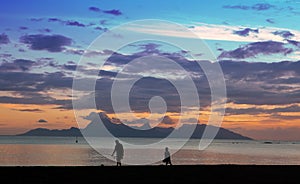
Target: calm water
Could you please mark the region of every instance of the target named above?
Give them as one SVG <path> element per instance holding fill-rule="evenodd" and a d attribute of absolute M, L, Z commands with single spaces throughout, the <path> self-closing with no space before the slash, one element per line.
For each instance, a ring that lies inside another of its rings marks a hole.
<path fill-rule="evenodd" d="M 3 166 L 60 166 L 81 166 L 110 165 L 115 165 L 115 162 L 101 155 L 87 144 L 84 139 L 80 137 L 77 144 L 74 137 L 44 137 L 0 136 L 0 165 Z M 271 165 L 275 164 L 286 165 L 300 165 L 300 142 L 273 142 L 273 144 L 266 144 L 262 141 L 221 140 L 215 140 L 209 147 L 204 150 L 198 150 L 197 146 L 200 140 L 192 139 L 185 147 L 178 151 L 172 155 L 172 162 L 177 165 L 184 164 L 264 164 Z M 150 153 L 157 156 L 158 161 L 164 156 L 161 150 L 153 148 L 139 150 L 137 155 L 137 151 L 125 146 L 125 156 L 127 160 L 135 160 L 140 158 L 143 153 Z M 103 145 L 103 150 L 108 154 L 112 153 L 113 144 Z M 171 146 L 183 140 L 177 139 L 169 142 Z M 147 141 L 147 139 L 138 139 L 140 140 Z M 161 162 L 157 162 L 156 164 L 161 164 Z"/>

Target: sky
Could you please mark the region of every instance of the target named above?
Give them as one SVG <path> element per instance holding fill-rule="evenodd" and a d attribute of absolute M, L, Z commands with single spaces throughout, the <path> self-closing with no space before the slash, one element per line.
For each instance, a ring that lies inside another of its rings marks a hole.
<path fill-rule="evenodd" d="M 139 73 L 149 75 L 137 82 L 131 92 L 130 106 L 132 110 L 139 119 L 135 120 L 130 119 L 129 112 L 121 112 L 117 117 L 108 101 L 112 83 L 118 72 L 132 60 L 147 55 L 158 55 L 173 59 L 182 66 L 195 82 L 199 93 L 199 99 L 201 104 L 199 122 L 207 123 L 210 112 L 210 91 L 204 72 L 189 58 L 189 52 L 165 43 L 145 41 L 129 44 L 114 52 L 106 50 L 89 51 L 91 61 L 79 67 L 78 63 L 88 47 L 97 37 L 120 25 L 133 21 L 147 19 L 157 19 L 177 23 L 196 34 L 210 49 L 223 71 L 227 92 L 226 112 L 222 123 L 222 127 L 255 139 L 292 140 L 300 140 L 300 25 L 297 23 L 300 17 L 300 0 L 240 1 L 227 1 L 215 0 L 207 2 L 174 0 L 158 1 L 148 1 L 134 0 L 126 1 L 88 0 L 82 1 L 76 0 L 68 1 L 46 0 L 40 1 L 32 0 L 22 1 L 12 0 L 10 1 L 1 1 L 0 14 L 0 135 L 12 135 L 25 132 L 34 128 L 63 129 L 78 126 L 72 107 L 72 88 L 73 79 L 76 74 L 83 78 L 97 78 L 95 95 L 97 107 L 94 112 L 102 112 L 117 121 L 133 126 L 145 126 L 145 122 L 153 126 L 162 120 L 161 126 L 172 127 L 178 119 L 179 100 L 178 93 L 170 83 L 162 78 L 167 76 L 179 81 L 181 73 L 174 68 L 160 68 L 165 76 L 158 75 L 149 70 L 150 64 L 134 65 L 124 70 L 129 79 L 138 69 Z M 191 39 L 180 30 L 172 30 L 167 26 L 158 26 L 131 27 L 135 33 L 152 34 L 161 37 L 172 37 L 178 39 Z M 151 97 L 160 95 L 168 106 L 165 119 L 158 114 L 150 117 L 148 103 Z M 98 76 L 92 76 L 93 70 L 101 71 L 96 67 L 98 55 L 111 55 Z M 189 123 L 193 116 L 183 119 L 182 123 Z M 75 91 L 91 95 L 81 89 L 75 89 Z M 115 35 L 115 39 L 125 39 L 120 35 Z M 84 112 L 91 107 L 83 107 L 80 111 Z"/>

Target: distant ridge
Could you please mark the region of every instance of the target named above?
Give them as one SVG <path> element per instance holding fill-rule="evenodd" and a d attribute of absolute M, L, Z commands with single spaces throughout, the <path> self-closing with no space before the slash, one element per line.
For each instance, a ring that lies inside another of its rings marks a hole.
<path fill-rule="evenodd" d="M 54 129 L 52 130 L 44 128 L 40 128 L 34 129 L 22 134 L 18 134 L 18 136 L 82 136 L 82 135 L 79 128 L 73 127 L 69 128 L 71 129 L 60 129 L 62 130 Z"/>
<path fill-rule="evenodd" d="M 178 129 L 170 128 L 155 127 L 151 129 L 145 130 L 139 130 L 135 129 L 123 124 L 116 124 L 111 122 L 109 118 L 105 118 L 101 120 L 108 130 L 116 137 L 126 137 L 149 138 L 162 138 L 166 137 L 173 132 L 172 137 L 176 138 L 187 137 L 187 133 L 190 129 L 192 125 L 184 125 Z M 62 130 L 54 129 L 52 130 L 43 128 L 39 128 L 31 130 L 22 134 L 17 134 L 20 136 L 78 136 L 82 136 L 81 131 L 88 136 L 99 136 L 99 133 L 97 130 L 101 130 L 98 128 L 101 128 L 98 122 L 94 120 L 85 128 L 81 130 L 76 127 L 72 127 L 69 129 L 60 129 Z M 235 139 L 248 140 L 252 140 L 251 138 L 244 136 L 224 128 L 219 128 L 217 135 L 216 133 L 215 139 Z M 195 138 L 202 138 L 203 133 L 206 128 L 208 128 L 211 130 L 217 131 L 218 127 L 202 124 L 197 124 L 194 128 L 193 134 L 188 137 Z"/>

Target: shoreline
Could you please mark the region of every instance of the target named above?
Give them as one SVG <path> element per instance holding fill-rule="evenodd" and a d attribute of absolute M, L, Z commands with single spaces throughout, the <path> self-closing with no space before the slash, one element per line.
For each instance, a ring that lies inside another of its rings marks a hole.
<path fill-rule="evenodd" d="M 55 183 L 59 182 L 66 183 L 79 182 L 77 181 L 88 182 L 92 182 L 96 181 L 100 183 L 104 181 L 110 181 L 107 183 L 118 182 L 134 182 L 141 183 L 145 181 L 152 183 L 184 183 L 195 182 L 199 183 L 224 182 L 226 181 L 243 183 L 247 182 L 256 183 L 260 182 L 285 183 L 299 180 L 297 173 L 300 169 L 300 165 L 243 165 L 226 164 L 222 165 L 174 165 L 170 166 L 160 165 L 128 165 L 119 167 L 115 166 L 0 166 L 0 170 L 2 179 L 7 179 L 13 183 Z M 11 177 L 12 174 L 18 177 Z"/>

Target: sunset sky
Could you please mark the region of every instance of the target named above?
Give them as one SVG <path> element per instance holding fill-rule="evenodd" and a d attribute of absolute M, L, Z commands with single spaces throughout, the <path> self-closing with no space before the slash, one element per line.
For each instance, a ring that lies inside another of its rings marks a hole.
<path fill-rule="evenodd" d="M 41 1 L 31 0 L 21 1 L 1 1 L 0 13 L 0 135 L 14 135 L 35 128 L 63 129 L 78 126 L 72 108 L 72 84 L 76 68 L 81 56 L 93 40 L 103 33 L 114 27 L 130 21 L 145 19 L 161 19 L 181 24 L 201 38 L 213 52 L 223 71 L 227 90 L 227 100 L 226 111 L 222 127 L 255 139 L 300 140 L 300 23 L 300 1 L 296 0 L 245 1 L 237 0 L 224 1 L 216 0 L 206 2 L 196 1 L 142 1 L 136 0 L 124 1 L 86 0 L 68 1 L 46 0 Z M 201 107 L 199 123 L 206 123 L 210 112 L 207 87 L 208 85 L 202 71 L 195 69 L 195 63 L 188 58 L 186 51 L 157 42 L 142 42 L 129 45 L 114 53 L 101 70 L 96 87 L 98 111 L 104 112 L 111 118 L 115 117 L 105 95 L 109 94 L 111 82 L 120 68 L 130 61 L 146 54 L 162 55 L 182 64 L 198 85 Z M 162 123 L 170 127 L 178 118 L 178 95 L 169 83 L 157 76 L 151 76 L 140 81 L 136 85 L 132 98 L 132 108 L 141 121 L 132 122 L 125 112 L 120 115 L 126 123 L 139 127 L 148 122 L 153 126 L 161 117 L 155 116 L 148 120 L 149 110 L 145 102 L 153 95 L 160 95 L 167 99 L 168 109 L 167 116 Z M 146 28 L 140 27 L 132 28 L 137 32 L 179 38 L 188 36 L 179 31 L 165 32 L 169 29 L 163 26 L 159 29 L 150 26 Z M 94 67 L 94 54 L 111 54 L 109 50 L 101 50 L 90 54 L 91 61 L 88 65 L 80 67 L 81 77 L 90 77 L 90 70 L 100 70 Z M 114 35 L 119 39 L 123 39 L 121 35 Z M 189 123 L 189 119 L 184 119 L 183 123 Z M 143 72 L 147 73 L 146 64 Z"/>

